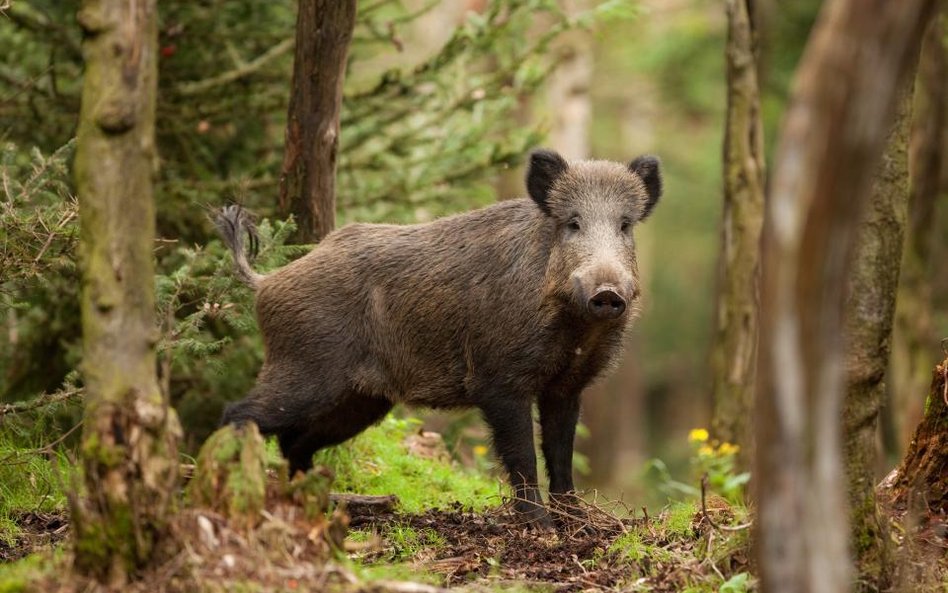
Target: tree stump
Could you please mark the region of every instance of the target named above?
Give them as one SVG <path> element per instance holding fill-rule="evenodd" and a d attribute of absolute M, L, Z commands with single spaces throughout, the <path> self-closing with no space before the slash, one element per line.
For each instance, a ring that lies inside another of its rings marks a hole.
<path fill-rule="evenodd" d="M 948 514 L 948 357 L 943 362 L 935 367 L 922 421 L 917 427 L 907 453 L 900 465 L 893 479 L 887 479 L 883 486 L 890 486 L 891 502 L 898 508 L 906 508 L 913 497 L 924 502 L 930 512 L 934 514 Z"/>

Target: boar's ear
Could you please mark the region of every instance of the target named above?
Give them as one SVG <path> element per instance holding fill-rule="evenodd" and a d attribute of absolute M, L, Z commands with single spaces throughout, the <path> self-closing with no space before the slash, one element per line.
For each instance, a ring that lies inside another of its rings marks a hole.
<path fill-rule="evenodd" d="M 629 163 L 628 168 L 630 171 L 640 177 L 644 184 L 646 190 L 647 198 L 642 208 L 642 214 L 641 219 L 645 218 L 649 215 L 662 194 L 662 182 L 660 170 L 660 162 L 658 158 L 650 155 L 644 155 L 635 159 Z"/>
<path fill-rule="evenodd" d="M 560 155 L 555 152 L 547 150 L 538 150 L 531 153 L 526 179 L 526 183 L 529 194 L 545 214 L 550 214 L 548 203 L 549 192 L 557 178 L 567 170 L 568 164 Z"/>

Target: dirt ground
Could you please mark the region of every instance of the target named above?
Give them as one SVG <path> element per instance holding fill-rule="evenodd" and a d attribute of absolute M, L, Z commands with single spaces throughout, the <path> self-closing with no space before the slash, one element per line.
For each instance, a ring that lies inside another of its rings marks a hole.
<path fill-rule="evenodd" d="M 41 549 L 50 549 L 64 540 L 68 532 L 68 518 L 64 512 L 51 513 L 27 512 L 14 518 L 20 529 L 20 533 L 11 543 L 0 539 L 0 563 L 15 561 Z"/>
<path fill-rule="evenodd" d="M 410 528 L 421 533 L 434 533 L 437 544 L 424 546 L 408 561 L 419 571 L 438 573 L 443 577 L 442 586 L 482 585 L 494 587 L 507 583 L 565 592 L 627 588 L 634 585 L 652 591 L 680 591 L 690 585 L 712 577 L 715 572 L 731 575 L 748 569 L 747 556 L 740 550 L 731 550 L 722 566 L 712 566 L 714 553 L 702 555 L 712 527 L 697 514 L 685 535 L 668 533 L 663 526 L 662 517 L 622 519 L 595 507 L 584 505 L 585 518 L 561 520 L 555 532 L 538 532 L 518 523 L 516 516 L 504 508 L 483 514 L 470 512 L 458 507 L 412 515 L 394 513 L 352 518 L 351 527 L 376 531 L 384 536 L 393 526 Z M 391 559 L 391 543 L 383 542 L 376 550 L 361 554 L 361 561 L 368 564 Z M 634 532 L 635 543 L 630 547 L 616 541 Z"/>
<path fill-rule="evenodd" d="M 556 531 L 535 531 L 520 523 L 512 512 L 503 507 L 480 514 L 458 507 L 412 514 L 352 507 L 349 514 L 306 518 L 297 506 L 285 503 L 268 506 L 262 521 L 251 530 L 233 529 L 225 518 L 210 511 L 188 509 L 178 514 L 172 527 L 176 550 L 141 583 L 124 591 L 192 591 L 197 583 L 202 591 L 228 591 L 239 584 L 249 591 L 283 591 L 322 590 L 343 593 L 358 591 L 432 593 L 452 588 L 476 592 L 514 587 L 557 592 L 644 590 L 658 593 L 677 592 L 693 586 L 712 591 L 733 576 L 753 572 L 748 552 L 749 533 L 720 530 L 699 510 L 684 529 L 671 529 L 666 515 L 617 519 L 615 514 L 588 504 L 583 519 L 562 519 Z M 896 582 L 928 583 L 934 587 L 947 574 L 945 533 L 926 524 L 913 528 L 912 546 L 901 545 Z M 20 517 L 21 534 L 13 544 L 0 543 L 0 564 L 62 544 L 68 535 L 68 522 L 62 514 L 27 513 Z M 63 583 L 61 567 L 53 570 L 39 591 L 83 591 L 82 582 Z M 706 511 L 717 526 L 733 525 L 735 518 L 725 502 L 711 500 Z M 368 577 L 359 567 L 389 569 L 394 563 L 408 568 L 396 580 L 388 576 Z M 394 536 L 400 529 L 422 536 L 407 547 Z M 350 536 L 340 547 L 347 524 Z M 754 590 L 752 578 L 746 590 Z"/>
<path fill-rule="evenodd" d="M 640 588 L 658 592 L 680 591 L 689 585 L 748 570 L 746 554 L 740 549 L 730 549 L 723 559 L 707 552 L 708 537 L 716 547 L 710 525 L 698 513 L 685 533 L 670 534 L 664 529 L 662 517 L 620 519 L 591 505 L 584 508 L 585 518 L 561 520 L 557 531 L 536 531 L 518 522 L 516 515 L 504 508 L 478 514 L 458 507 L 412 515 L 389 511 L 360 514 L 356 507 L 348 518 L 350 532 L 378 534 L 368 542 L 348 540 L 333 556 L 330 541 L 341 542 L 347 519 L 339 514 L 310 520 L 290 504 L 268 505 L 265 519 L 251 531 L 232 529 L 224 518 L 210 511 L 190 510 L 180 512 L 172 526 L 176 550 L 144 580 L 143 591 L 190 591 L 197 582 L 207 591 L 225 591 L 239 583 L 269 591 L 323 590 L 347 593 L 354 591 L 415 591 L 421 593 L 461 587 L 468 591 L 500 590 L 513 585 L 547 591 L 570 592 Z M 0 547 L 0 560 L 10 561 L 62 542 L 69 529 L 63 516 L 23 516 L 23 536 L 12 546 Z M 397 527 L 432 537 L 414 548 L 410 556 L 392 557 L 396 551 L 390 535 Z M 386 567 L 394 563 L 407 564 L 415 577 L 377 580 L 360 574 L 359 566 Z M 79 591 L 82 583 L 63 584 L 58 568 L 50 578 L 48 591 Z M 632 533 L 638 534 L 632 555 L 614 543 Z M 727 512 L 718 510 L 716 521 L 727 522 Z M 405 583 L 409 580 L 424 581 L 432 585 Z"/>

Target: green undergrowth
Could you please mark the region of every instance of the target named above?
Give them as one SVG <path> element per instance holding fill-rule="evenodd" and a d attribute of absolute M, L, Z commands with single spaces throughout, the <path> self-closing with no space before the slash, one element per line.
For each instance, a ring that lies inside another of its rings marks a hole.
<path fill-rule="evenodd" d="M 478 511 L 500 504 L 507 489 L 497 478 L 453 462 L 410 454 L 405 439 L 419 430 L 421 421 L 388 416 L 385 420 L 344 444 L 321 451 L 315 456 L 315 463 L 329 468 L 335 475 L 332 491 L 374 495 L 396 494 L 400 502 L 399 510 L 408 513 L 417 513 L 436 508 L 445 508 L 456 504 Z"/>
<path fill-rule="evenodd" d="M 64 511 L 66 502 L 61 483 L 69 479 L 70 465 L 63 454 L 56 452 L 48 453 L 35 449 L 23 449 L 14 445 L 0 437 L 0 540 L 10 543 L 21 533 L 16 519 L 26 513 L 47 513 Z"/>
<path fill-rule="evenodd" d="M 637 583 L 636 591 L 668 590 L 668 576 L 677 573 L 684 582 L 677 589 L 689 593 L 741 593 L 754 590 L 755 580 L 739 567 L 746 567 L 749 545 L 747 531 L 714 531 L 710 538 L 708 525 L 699 529 L 700 509 L 695 502 L 676 502 L 669 505 L 656 519 L 637 526 L 614 540 L 607 548 L 605 553 L 593 558 L 589 568 L 598 563 L 611 561 L 626 565 L 630 572 L 630 580 Z M 746 508 L 731 508 L 734 518 L 746 519 Z"/>
<path fill-rule="evenodd" d="M 388 581 L 401 581 L 419 583 L 437 586 L 443 582 L 443 575 L 430 571 L 420 569 L 418 565 L 411 561 L 406 561 L 387 563 L 364 564 L 356 561 L 351 561 L 347 566 L 361 581 L 368 582 L 383 580 Z"/>
<path fill-rule="evenodd" d="M 33 554 L 16 562 L 0 563 L 0 593 L 25 593 L 32 591 L 31 584 L 41 579 L 45 576 L 60 568 L 63 562 L 63 553 L 60 549 L 54 551 Z"/>
<path fill-rule="evenodd" d="M 392 549 L 391 558 L 396 561 L 413 558 L 427 548 L 436 550 L 445 546 L 447 541 L 433 529 L 418 529 L 405 525 L 397 525 L 388 531 L 386 538 Z"/>

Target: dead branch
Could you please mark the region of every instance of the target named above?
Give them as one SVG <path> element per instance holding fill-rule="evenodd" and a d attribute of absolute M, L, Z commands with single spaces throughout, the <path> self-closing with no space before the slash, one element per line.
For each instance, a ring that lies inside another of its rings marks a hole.
<path fill-rule="evenodd" d="M 206 79 L 181 83 L 177 87 L 177 92 L 183 96 L 191 96 L 200 94 L 216 87 L 228 84 L 253 74 L 269 64 L 273 60 L 287 53 L 295 47 L 295 38 L 288 38 L 274 46 L 256 58 L 236 68 L 215 76 Z"/>

